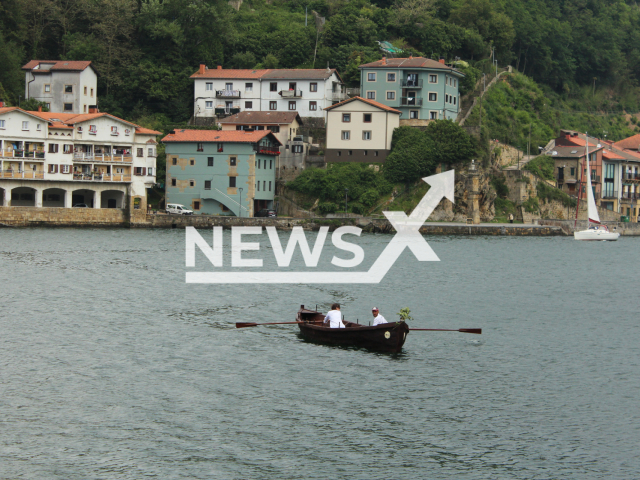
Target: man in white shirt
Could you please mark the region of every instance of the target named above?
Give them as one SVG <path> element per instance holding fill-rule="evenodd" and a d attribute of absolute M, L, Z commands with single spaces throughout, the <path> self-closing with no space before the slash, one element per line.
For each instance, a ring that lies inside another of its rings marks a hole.
<path fill-rule="evenodd" d="M 340 309 L 340 304 L 334 303 L 331 307 L 331 311 L 329 311 L 324 320 L 325 324 L 329 323 L 330 328 L 346 328 L 342 320 Z"/>
<path fill-rule="evenodd" d="M 377 307 L 373 307 L 372 309 L 372 313 L 374 318 L 373 326 L 388 323 L 385 318 L 381 315 L 380 316 L 379 311 Z"/>

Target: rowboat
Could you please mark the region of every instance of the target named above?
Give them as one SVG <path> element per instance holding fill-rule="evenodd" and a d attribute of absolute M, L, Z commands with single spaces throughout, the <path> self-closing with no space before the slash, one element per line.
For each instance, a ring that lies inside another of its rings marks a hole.
<path fill-rule="evenodd" d="M 408 325 L 404 322 L 395 322 L 372 326 L 367 326 L 359 323 L 345 322 L 346 328 L 330 328 L 323 325 L 325 315 L 318 311 L 307 309 L 302 305 L 296 317 L 301 336 L 306 340 L 317 343 L 364 348 L 380 352 L 391 353 L 397 353 L 401 351 L 409 331 Z"/>

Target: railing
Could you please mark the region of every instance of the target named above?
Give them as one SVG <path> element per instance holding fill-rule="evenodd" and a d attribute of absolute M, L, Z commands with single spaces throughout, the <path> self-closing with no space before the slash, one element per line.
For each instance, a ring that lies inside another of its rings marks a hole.
<path fill-rule="evenodd" d="M 78 181 L 98 181 L 103 182 L 107 181 L 110 182 L 122 182 L 131 181 L 131 174 L 97 174 L 77 173 L 73 173 L 73 180 Z"/>
<path fill-rule="evenodd" d="M 421 79 L 415 80 L 403 79 L 402 82 L 402 87 L 405 88 L 422 88 L 423 86 L 423 80 Z"/>
<path fill-rule="evenodd" d="M 356 96 L 360 96 L 360 88 L 358 87 L 354 87 L 356 88 L 346 88 L 346 94 L 351 97 Z"/>
<path fill-rule="evenodd" d="M 298 98 L 302 97 L 302 91 L 298 89 L 294 89 L 296 90 L 283 90 L 279 92 L 282 98 Z"/>
<path fill-rule="evenodd" d="M 73 161 L 82 162 L 118 162 L 131 163 L 133 157 L 129 154 L 119 154 L 111 155 L 109 154 L 95 155 L 91 153 L 74 153 Z"/>
<path fill-rule="evenodd" d="M 612 199 L 618 198 L 618 191 L 612 191 L 610 190 L 608 191 L 605 189 L 602 195 L 602 198 L 605 199 Z"/>
<path fill-rule="evenodd" d="M 623 192 L 622 195 L 622 199 L 625 200 L 636 200 L 640 199 L 640 193 L 637 192 L 633 193 L 627 192 Z"/>
<path fill-rule="evenodd" d="M 20 171 L 8 170 L 0 171 L 0 178 L 10 178 L 31 179 L 44 179 L 44 171 Z"/>
<path fill-rule="evenodd" d="M 337 101 L 341 101 L 346 99 L 349 98 L 349 97 L 346 92 L 332 92 L 331 97 L 332 95 L 332 100 Z"/>
<path fill-rule="evenodd" d="M 623 175 L 623 179 L 626 180 L 640 180 L 640 173 L 627 173 Z"/>
<path fill-rule="evenodd" d="M 412 97 L 401 97 L 401 105 L 404 106 L 422 106 L 423 104 L 423 100 L 422 98 Z"/>
<path fill-rule="evenodd" d="M 0 156 L 6 158 L 18 158 L 33 159 L 37 160 L 39 159 L 43 160 L 45 157 L 45 152 L 40 152 L 34 151 L 30 152 L 26 152 L 22 150 L 7 149 L 3 151 L 0 149 Z"/>
<path fill-rule="evenodd" d="M 216 98 L 241 98 L 241 91 L 239 90 L 217 90 L 216 93 Z"/>
<path fill-rule="evenodd" d="M 259 154 L 274 155 L 280 155 L 280 152 L 277 150 L 275 150 L 260 148 L 258 151 Z"/>

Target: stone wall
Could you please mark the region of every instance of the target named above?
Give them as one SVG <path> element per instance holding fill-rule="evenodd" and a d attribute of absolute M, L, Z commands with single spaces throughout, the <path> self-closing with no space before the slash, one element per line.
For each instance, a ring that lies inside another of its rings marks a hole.
<path fill-rule="evenodd" d="M 422 127 L 426 127 L 433 120 L 427 119 L 400 119 L 399 124 L 401 126 Z"/>
<path fill-rule="evenodd" d="M 62 226 L 66 227 L 81 226 L 95 227 L 99 226 L 110 227 L 120 227 L 128 224 L 128 216 L 124 209 L 109 209 L 41 207 L 0 207 L 0 225 L 9 226 Z"/>
<path fill-rule="evenodd" d="M 640 236 L 640 223 L 634 222 L 608 222 L 602 222 L 607 225 L 609 229 L 613 231 L 614 229 L 622 235 L 620 236 Z M 573 235 L 575 220 L 540 219 L 538 223 L 542 226 L 554 226 L 562 229 L 566 235 Z M 575 229 L 578 231 L 588 229 L 588 220 L 579 220 Z"/>

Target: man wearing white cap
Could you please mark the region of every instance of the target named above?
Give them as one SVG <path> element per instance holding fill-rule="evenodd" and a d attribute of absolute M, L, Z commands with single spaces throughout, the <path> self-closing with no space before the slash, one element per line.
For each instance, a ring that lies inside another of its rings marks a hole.
<path fill-rule="evenodd" d="M 381 324 L 388 323 L 385 318 L 381 315 L 380 316 L 379 311 L 377 307 L 373 307 L 372 309 L 372 313 L 374 318 L 373 326 L 379 325 Z"/>

